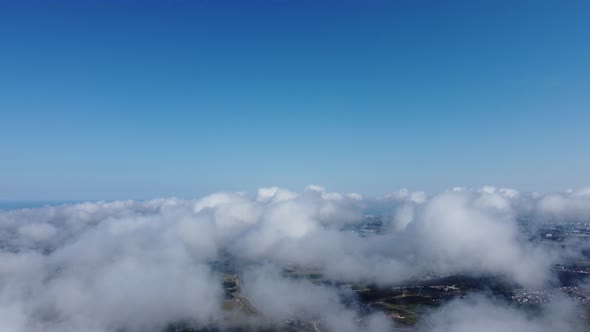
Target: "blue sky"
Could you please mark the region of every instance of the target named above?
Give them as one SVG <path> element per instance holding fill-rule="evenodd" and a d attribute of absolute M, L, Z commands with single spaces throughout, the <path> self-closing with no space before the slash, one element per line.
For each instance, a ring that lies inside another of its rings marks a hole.
<path fill-rule="evenodd" d="M 488 184 L 544 191 L 589 185 L 590 151 L 590 1 L 294 1 L 270 0 L 266 1 L 38 1 L 0 1 L 0 200 L 114 199 L 168 196 L 191 197 L 222 190 L 247 190 L 274 185 L 298 190 L 308 183 L 319 183 L 333 190 L 378 195 L 405 187 L 435 192 L 452 186 L 479 186 Z"/>

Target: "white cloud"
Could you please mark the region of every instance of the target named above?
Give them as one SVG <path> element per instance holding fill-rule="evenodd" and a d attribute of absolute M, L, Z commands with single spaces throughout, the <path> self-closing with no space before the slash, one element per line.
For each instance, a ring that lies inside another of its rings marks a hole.
<path fill-rule="evenodd" d="M 291 263 L 315 268 L 334 281 L 369 282 L 390 285 L 425 272 L 503 276 L 510 281 L 533 287 L 542 286 L 550 278 L 550 267 L 557 254 L 549 249 L 535 246 L 520 234 L 517 223 L 519 215 L 531 214 L 540 220 L 564 220 L 590 217 L 590 195 L 588 189 L 549 194 L 525 194 L 512 189 L 489 187 L 478 189 L 460 188 L 433 195 L 402 190 L 377 201 L 393 216 L 393 225 L 382 234 L 366 237 L 341 229 L 343 225 L 360 222 L 365 202 L 360 195 L 328 192 L 325 188 L 312 185 L 297 193 L 276 187 L 261 188 L 254 197 L 241 193 L 215 193 L 197 200 L 165 199 L 87 203 L 0 212 L 0 328 L 12 331 L 118 331 L 157 331 L 170 322 L 186 320 L 202 323 L 219 322 L 224 313 L 221 309 L 223 295 L 219 278 L 212 272 L 209 262 L 217 260 L 221 252 L 231 254 L 238 268 L 264 263 L 266 267 L 259 271 L 245 271 L 249 295 L 270 317 L 289 317 L 303 313 L 320 321 L 323 327 L 336 331 L 357 330 L 381 331 L 390 328 L 383 316 L 375 316 L 358 323 L 358 314 L 342 305 L 337 292 L 330 288 L 283 278 L 275 270 Z M 470 328 L 464 321 L 451 326 Z M 488 308 L 490 304 L 476 302 L 474 306 Z M 467 309 L 455 304 L 451 312 Z M 498 310 L 499 318 L 508 313 Z"/>
<path fill-rule="evenodd" d="M 34 223 L 28 224 L 23 226 L 18 229 L 19 234 L 33 241 L 46 241 L 54 237 L 57 232 L 54 226 L 46 223 Z"/>
<path fill-rule="evenodd" d="M 585 329 L 578 323 L 577 310 L 574 304 L 566 301 L 557 302 L 544 308 L 543 312 L 535 316 L 503 303 L 485 298 L 481 296 L 475 296 L 464 299 L 453 301 L 429 317 L 430 326 L 425 326 L 422 330 L 430 332 L 494 332 L 498 331 L 513 332 L 580 332 Z"/>

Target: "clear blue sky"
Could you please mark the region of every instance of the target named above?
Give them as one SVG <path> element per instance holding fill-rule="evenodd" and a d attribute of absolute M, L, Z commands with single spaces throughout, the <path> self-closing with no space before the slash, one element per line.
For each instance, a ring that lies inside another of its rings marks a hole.
<path fill-rule="evenodd" d="M 590 185 L 590 1 L 284 1 L 11 1 L 0 1 L 0 199 L 111 199 L 167 196 L 192 197 L 219 190 L 252 190 L 261 186 L 277 185 L 297 190 L 310 183 L 324 184 L 328 189 L 378 195 L 404 187 L 433 191 L 453 186 L 501 185 L 527 190 L 551 190 Z"/>

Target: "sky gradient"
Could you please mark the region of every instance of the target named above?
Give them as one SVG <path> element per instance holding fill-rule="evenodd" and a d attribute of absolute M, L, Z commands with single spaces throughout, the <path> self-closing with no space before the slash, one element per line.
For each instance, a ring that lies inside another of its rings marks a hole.
<path fill-rule="evenodd" d="M 590 1 L 400 1 L 275 1 L 51 1 L 0 1 L 0 200 L 79 200 L 145 198 L 166 196 L 193 197 L 215 191 L 253 190 L 258 187 L 275 185 L 298 190 L 313 182 L 337 191 L 379 195 L 405 187 L 417 190 L 437 191 L 454 186 L 478 187 L 486 184 L 544 191 L 589 185 L 590 159 Z"/>

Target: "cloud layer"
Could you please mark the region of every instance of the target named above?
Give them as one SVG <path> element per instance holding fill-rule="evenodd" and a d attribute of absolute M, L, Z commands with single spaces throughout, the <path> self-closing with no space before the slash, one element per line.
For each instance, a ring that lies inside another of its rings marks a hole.
<path fill-rule="evenodd" d="M 202 326 L 222 325 L 227 315 L 223 308 L 224 294 L 219 275 L 211 265 L 223 257 L 230 257 L 251 300 L 264 315 L 247 322 L 253 326 L 268 325 L 301 316 L 330 331 L 388 331 L 393 324 L 381 314 L 361 319 L 358 312 L 344 304 L 341 291 L 304 280 L 292 280 L 279 272 L 287 266 L 299 266 L 314 269 L 333 282 L 375 283 L 384 287 L 425 274 L 495 275 L 526 287 L 542 287 L 552 280 L 551 267 L 564 253 L 534 244 L 524 236 L 519 227 L 521 218 L 554 222 L 586 220 L 590 217 L 590 189 L 548 194 L 520 193 L 516 190 L 487 187 L 476 190 L 457 188 L 434 195 L 403 190 L 375 201 L 392 217 L 384 232 L 370 236 L 348 231 L 346 226 L 360 222 L 368 204 L 359 194 L 332 193 L 319 186 L 309 186 L 299 193 L 275 187 L 261 189 L 254 195 L 239 193 L 217 193 L 195 200 L 165 199 L 87 203 L 0 212 L 0 331 L 160 331 L 173 322 L 188 322 Z M 432 316 L 432 331 L 491 331 L 488 320 L 509 322 L 515 331 L 567 331 L 563 327 L 520 316 L 511 309 L 483 299 L 471 299 L 466 302 L 454 302 Z M 477 316 L 473 310 L 493 313 L 469 324 L 460 321 L 460 317 Z M 550 330 L 535 330 L 536 325 Z M 495 330 L 511 330 L 498 326 Z"/>

